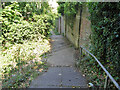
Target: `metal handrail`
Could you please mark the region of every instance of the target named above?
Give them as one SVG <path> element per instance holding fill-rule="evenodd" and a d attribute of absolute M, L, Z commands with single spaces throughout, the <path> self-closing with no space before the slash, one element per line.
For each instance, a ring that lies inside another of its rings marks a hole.
<path fill-rule="evenodd" d="M 94 58 L 98 63 L 105 72 L 107 74 L 107 78 L 108 76 L 114 84 L 118 89 L 119 90 L 120 90 L 120 86 L 119 85 L 110 74 L 100 62 L 95 56 L 82 46 L 80 46 L 81 50 L 81 56 L 82 54 L 82 48 L 84 50 L 93 57 L 94 57 Z"/>

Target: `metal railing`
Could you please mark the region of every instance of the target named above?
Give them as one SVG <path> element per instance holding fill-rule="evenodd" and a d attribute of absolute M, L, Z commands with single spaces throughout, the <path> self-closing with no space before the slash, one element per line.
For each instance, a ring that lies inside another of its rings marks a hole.
<path fill-rule="evenodd" d="M 104 88 L 108 87 L 107 86 L 108 76 L 112 82 L 113 82 L 117 89 L 118 87 L 118 90 L 120 90 L 120 86 L 119 85 L 110 74 L 100 62 L 95 56 L 82 46 L 80 46 L 80 59 L 82 59 L 82 50 L 83 50 L 89 54 L 93 57 L 94 57 L 94 58 L 101 67 L 105 72 L 107 75 L 106 79 L 105 80 Z"/>

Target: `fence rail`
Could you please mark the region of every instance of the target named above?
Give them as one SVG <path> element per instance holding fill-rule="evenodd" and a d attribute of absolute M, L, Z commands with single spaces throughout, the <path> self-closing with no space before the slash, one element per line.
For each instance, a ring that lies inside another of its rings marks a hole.
<path fill-rule="evenodd" d="M 82 58 L 82 50 L 83 50 L 89 54 L 93 57 L 94 57 L 94 58 L 105 72 L 107 75 L 104 86 L 105 89 L 107 86 L 108 77 L 109 77 L 116 87 L 117 88 L 119 89 L 117 90 L 120 90 L 120 86 L 119 85 L 110 74 L 100 62 L 95 56 L 82 46 L 80 46 L 80 58 Z"/>

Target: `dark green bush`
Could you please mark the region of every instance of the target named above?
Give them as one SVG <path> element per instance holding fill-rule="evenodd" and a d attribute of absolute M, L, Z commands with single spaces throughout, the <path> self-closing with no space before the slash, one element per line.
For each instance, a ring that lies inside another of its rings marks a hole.
<path fill-rule="evenodd" d="M 120 8 L 120 4 L 118 3 L 90 3 L 88 4 L 90 15 L 91 13 L 90 17 L 92 29 L 92 34 L 91 38 L 92 48 L 91 46 L 92 52 L 100 61 L 106 68 L 117 81 L 119 83 L 120 79 L 118 78 L 120 74 L 120 43 L 120 37 L 119 39 L 120 31 L 120 12 L 119 14 Z"/>
<path fill-rule="evenodd" d="M 59 14 L 60 12 L 62 16 L 63 14 L 64 16 L 64 6 L 65 2 L 58 2 L 59 6 L 57 9 Z"/>

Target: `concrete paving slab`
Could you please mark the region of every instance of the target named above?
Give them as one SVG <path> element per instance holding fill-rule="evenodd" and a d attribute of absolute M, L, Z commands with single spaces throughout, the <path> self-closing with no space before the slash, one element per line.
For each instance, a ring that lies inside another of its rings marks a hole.
<path fill-rule="evenodd" d="M 80 72 L 78 72 L 75 68 L 71 67 L 64 67 L 60 68 L 62 69 L 62 85 L 65 86 L 74 86 L 87 87 L 86 80 L 85 79 Z"/>
<path fill-rule="evenodd" d="M 61 35 L 52 35 L 51 38 L 52 52 L 53 53 L 62 49 L 67 48 L 71 46 L 71 44 L 66 38 Z"/>
<path fill-rule="evenodd" d="M 87 87 L 86 81 L 84 77 L 82 76 L 80 72 L 79 72 L 73 67 L 51 67 L 47 70 L 49 71 L 45 73 L 44 74 L 39 76 L 34 80 L 32 82 L 30 86 L 30 88 L 70 88 L 77 87 L 75 88 L 83 87 Z"/>
<path fill-rule="evenodd" d="M 44 85 L 35 87 L 34 86 L 32 87 L 29 88 L 60 88 L 60 86 L 51 86 L 47 85 Z"/>
<path fill-rule="evenodd" d="M 61 68 L 55 67 L 51 67 L 47 70 L 49 71 L 45 73 L 44 74 L 39 76 L 34 80 L 31 82 L 30 88 L 34 87 L 47 86 L 52 86 L 61 85 Z"/>
<path fill-rule="evenodd" d="M 51 56 L 47 59 L 48 63 L 54 66 L 56 65 L 57 66 L 74 66 L 74 62 L 75 63 L 73 59 L 73 55 L 74 49 L 72 48 L 67 48 L 62 50 L 61 50 L 54 53 L 55 54 Z"/>

